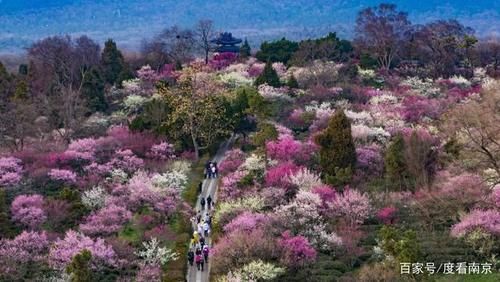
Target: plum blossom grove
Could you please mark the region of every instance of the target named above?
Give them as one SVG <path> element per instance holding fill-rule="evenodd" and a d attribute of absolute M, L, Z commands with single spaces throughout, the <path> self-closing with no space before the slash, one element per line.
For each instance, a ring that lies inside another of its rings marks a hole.
<path fill-rule="evenodd" d="M 500 250 L 500 74 L 498 62 L 487 59 L 496 55 L 494 42 L 475 42 L 467 28 L 455 21 L 441 21 L 410 30 L 414 33 L 416 60 L 405 60 L 407 46 L 402 38 L 394 39 L 399 48 L 384 48 L 370 38 L 366 17 L 389 17 L 388 24 L 405 15 L 385 5 L 360 12 L 354 42 L 338 38 L 336 34 L 295 42 L 284 39 L 264 43 L 256 53 L 241 46 L 241 53 L 209 53 L 207 60 L 196 58 L 194 50 L 201 32 L 172 27 L 150 41 L 144 40 L 143 53 L 134 59 L 124 56 L 111 39 L 102 50 L 87 37 L 75 39 L 56 36 L 41 40 L 27 51 L 31 62 L 26 73 L 9 74 L 0 63 L 0 90 L 9 92 L 0 98 L 0 281 L 183 281 L 197 276 L 208 281 L 375 281 L 400 281 L 400 262 L 427 262 L 440 263 L 481 262 L 498 271 Z M 203 237 L 207 246 L 206 256 L 194 255 L 206 265 L 203 271 L 190 263 L 189 250 Z M 208 163 L 215 156 L 224 156 L 213 173 Z M 198 219 L 210 226 L 206 233 L 192 226 Z M 53 65 L 46 58 L 68 62 L 68 66 Z M 208 190 L 216 191 L 210 204 L 205 202 Z M 497 273 L 484 279 L 498 280 Z M 452 44 L 442 49 L 441 42 Z"/>

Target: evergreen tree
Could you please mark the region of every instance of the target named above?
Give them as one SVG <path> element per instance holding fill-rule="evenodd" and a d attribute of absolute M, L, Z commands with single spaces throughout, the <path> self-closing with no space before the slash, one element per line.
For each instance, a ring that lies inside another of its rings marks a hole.
<path fill-rule="evenodd" d="M 297 42 L 290 41 L 284 38 L 276 41 L 270 42 L 263 42 L 260 47 L 260 50 L 256 54 L 256 58 L 262 61 L 281 62 L 287 64 L 291 58 L 293 54 L 297 51 L 299 46 Z"/>
<path fill-rule="evenodd" d="M 93 68 L 85 77 L 83 83 L 81 92 L 83 97 L 86 99 L 87 107 L 91 113 L 99 111 L 104 112 L 108 106 L 104 96 L 104 82 L 101 76 L 100 72 L 97 68 Z"/>
<path fill-rule="evenodd" d="M 268 61 L 265 66 L 263 72 L 259 75 L 255 81 L 255 85 L 258 86 L 262 84 L 267 84 L 274 87 L 280 87 L 281 83 L 279 77 L 277 73 L 272 66 L 272 62 Z"/>
<path fill-rule="evenodd" d="M 3 238 L 8 238 L 14 235 L 14 234 L 11 221 L 9 219 L 8 213 L 8 209 L 9 209 L 6 202 L 6 195 L 5 190 L 1 189 L 0 190 L 0 237 Z"/>
<path fill-rule="evenodd" d="M 108 39 L 105 43 L 105 46 L 101 58 L 101 62 L 103 73 L 103 77 L 105 82 L 111 84 L 120 84 L 123 78 L 122 75 L 126 67 L 125 64 L 124 58 L 122 54 L 117 48 L 116 43 L 112 39 Z"/>
<path fill-rule="evenodd" d="M 25 76 L 28 74 L 28 65 L 24 64 L 20 64 L 18 70 L 18 74 Z"/>
<path fill-rule="evenodd" d="M 349 181 L 353 170 L 356 164 L 356 153 L 354 144 L 351 133 L 351 124 L 344 111 L 340 110 L 330 119 L 328 126 L 325 130 L 316 137 L 316 143 L 320 146 L 319 155 L 319 161 L 325 175 L 325 180 L 332 184 L 344 184 Z"/>
<path fill-rule="evenodd" d="M 408 175 L 408 169 L 406 164 L 405 155 L 405 143 L 404 139 L 401 135 L 397 135 L 387 149 L 385 156 L 385 163 L 386 177 L 388 185 L 399 190 L 405 189 L 407 183 Z"/>
<path fill-rule="evenodd" d="M 299 86 L 298 82 L 293 74 L 292 75 L 288 81 L 287 82 L 287 86 L 290 88 L 295 89 L 299 88 Z"/>
<path fill-rule="evenodd" d="M 243 58 L 247 58 L 251 56 L 251 48 L 246 38 L 243 44 L 240 49 L 240 57 Z"/>
<path fill-rule="evenodd" d="M 14 99 L 20 100 L 24 100 L 28 99 L 28 85 L 25 79 L 20 78 L 20 79 L 17 80 L 16 86 L 14 94 Z"/>
<path fill-rule="evenodd" d="M 0 61 L 0 98 L 3 98 L 10 97 L 11 91 L 10 93 L 11 87 L 11 78 L 9 74 L 3 64 Z"/>
<path fill-rule="evenodd" d="M 92 256 L 91 252 L 85 248 L 84 250 L 74 256 L 70 264 L 66 267 L 66 272 L 71 275 L 71 282 L 93 282 L 92 271 L 90 267 L 90 263 Z"/>

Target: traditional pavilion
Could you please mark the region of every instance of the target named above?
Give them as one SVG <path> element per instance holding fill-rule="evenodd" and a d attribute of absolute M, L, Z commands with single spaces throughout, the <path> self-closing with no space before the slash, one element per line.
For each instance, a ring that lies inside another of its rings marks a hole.
<path fill-rule="evenodd" d="M 211 42 L 216 44 L 217 46 L 215 50 L 217 52 L 222 53 L 226 52 L 239 53 L 240 49 L 240 48 L 239 44 L 243 41 L 241 39 L 235 38 L 231 35 L 233 34 L 228 32 L 224 32 L 219 34 L 219 37 L 215 38 L 216 39 L 211 40 Z"/>

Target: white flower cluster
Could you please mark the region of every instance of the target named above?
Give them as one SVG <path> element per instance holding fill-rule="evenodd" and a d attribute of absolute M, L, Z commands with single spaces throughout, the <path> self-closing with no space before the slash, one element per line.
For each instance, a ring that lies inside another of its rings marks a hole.
<path fill-rule="evenodd" d="M 332 108 L 332 104 L 329 102 L 323 102 L 320 104 L 319 105 L 317 101 L 312 101 L 310 104 L 305 106 L 305 111 L 308 112 L 316 112 L 319 110 L 325 110 L 323 111 L 331 110 Z"/>
<path fill-rule="evenodd" d="M 242 281 L 269 281 L 274 279 L 284 273 L 285 273 L 285 269 L 281 267 L 275 266 L 274 264 L 262 261 L 263 260 L 257 260 L 249 263 L 245 265 L 228 276 L 233 278 L 227 278 L 229 282 L 234 282 L 234 277 L 238 277 Z"/>
<path fill-rule="evenodd" d="M 419 94 L 426 97 L 438 97 L 440 94 L 440 89 L 434 86 L 434 82 L 429 78 L 424 79 L 426 80 L 421 80 L 420 78 L 416 77 L 410 77 L 400 83 L 402 84 L 401 85 L 410 87 L 413 90 Z"/>
<path fill-rule="evenodd" d="M 460 76 L 455 75 L 450 78 L 449 79 L 450 82 L 457 85 L 461 87 L 469 87 L 471 84 L 471 82 L 465 78 L 461 76 Z"/>
<path fill-rule="evenodd" d="M 394 104 L 398 103 L 398 98 L 395 96 L 389 93 L 385 93 L 380 95 L 374 96 L 370 99 L 369 103 L 373 105 L 388 104 Z"/>
<path fill-rule="evenodd" d="M 258 92 L 264 99 L 269 100 L 278 100 L 280 99 L 285 100 L 289 100 L 293 99 L 291 97 L 287 95 L 288 89 L 289 88 L 283 87 L 278 88 L 270 86 L 266 84 L 263 84 L 258 87 Z"/>
<path fill-rule="evenodd" d="M 141 80 L 138 78 L 133 78 L 135 79 L 126 80 L 122 82 L 122 85 L 124 93 L 128 95 L 139 95 L 142 89 L 141 86 Z"/>
<path fill-rule="evenodd" d="M 390 133 L 384 130 L 383 128 L 379 127 L 370 127 L 366 125 L 362 124 L 355 124 L 351 126 L 351 130 L 353 138 L 360 141 L 368 142 L 377 141 L 383 143 L 385 143 L 390 137 Z"/>
<path fill-rule="evenodd" d="M 226 73 L 219 75 L 219 77 L 220 81 L 229 86 L 235 88 L 245 86 L 249 86 L 253 84 L 253 79 L 249 78 L 245 76 L 240 72 L 228 72 L 230 73 Z"/>
<path fill-rule="evenodd" d="M 242 168 L 250 172 L 258 171 L 262 171 L 265 169 L 266 165 L 265 161 L 263 157 L 256 154 L 252 154 L 252 155 L 245 159 L 245 161 L 242 165 Z"/>
<path fill-rule="evenodd" d="M 321 185 L 322 183 L 319 175 L 313 172 L 306 168 L 301 169 L 301 170 L 294 174 L 289 176 L 289 180 L 290 182 L 298 187 L 302 190 L 309 191 L 313 188 Z"/>
<path fill-rule="evenodd" d="M 172 260 L 177 260 L 179 257 L 179 255 L 170 249 L 165 247 L 160 247 L 159 242 L 157 238 L 153 238 L 149 241 L 143 242 L 144 249 L 137 252 L 135 254 L 142 258 L 144 264 L 151 265 L 164 265 L 168 262 Z"/>
<path fill-rule="evenodd" d="M 124 99 L 123 104 L 124 109 L 127 114 L 133 114 L 138 112 L 149 100 L 150 99 L 137 95 L 131 95 L 129 96 L 128 96 Z"/>
<path fill-rule="evenodd" d="M 173 188 L 177 189 L 182 190 L 184 189 L 187 183 L 188 179 L 187 175 L 180 171 L 176 170 L 172 170 L 162 174 L 155 174 L 152 178 L 152 182 L 155 188 L 161 191 L 168 188 Z"/>
<path fill-rule="evenodd" d="M 366 79 L 371 79 L 375 77 L 376 75 L 375 71 L 371 69 L 365 69 L 358 67 L 358 74 L 361 78 Z"/>
<path fill-rule="evenodd" d="M 107 194 L 105 190 L 101 187 L 98 186 L 94 187 L 90 190 L 86 191 L 84 191 L 81 197 L 82 204 L 86 207 L 92 210 L 95 210 L 100 208 L 104 206 L 106 200 Z"/>
<path fill-rule="evenodd" d="M 370 113 L 365 111 L 357 112 L 346 110 L 345 113 L 347 117 L 353 121 L 353 123 L 359 123 L 368 124 L 372 124 L 373 122 L 373 118 Z"/>

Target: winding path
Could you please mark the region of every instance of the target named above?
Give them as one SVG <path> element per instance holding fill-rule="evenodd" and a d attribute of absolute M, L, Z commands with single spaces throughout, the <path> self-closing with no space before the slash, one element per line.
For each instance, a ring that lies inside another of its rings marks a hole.
<path fill-rule="evenodd" d="M 202 197 L 206 198 L 209 194 L 214 202 L 217 203 L 216 192 L 218 185 L 218 179 L 204 179 L 203 182 L 201 195 L 198 198 L 196 205 L 196 210 L 201 210 L 200 199 Z M 188 271 L 186 279 L 189 282 L 209 282 L 209 275 L 211 263 L 209 257 L 209 263 L 205 264 L 205 268 L 203 272 L 197 270 L 196 265 L 192 266 L 188 265 Z M 235 140 L 235 136 L 233 136 L 223 143 L 212 160 L 214 162 L 220 163 L 223 159 L 225 153 L 230 147 Z M 208 240 L 208 244 L 211 248 L 212 243 L 209 235 Z"/>

